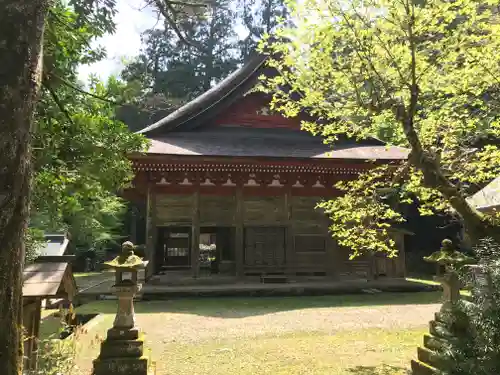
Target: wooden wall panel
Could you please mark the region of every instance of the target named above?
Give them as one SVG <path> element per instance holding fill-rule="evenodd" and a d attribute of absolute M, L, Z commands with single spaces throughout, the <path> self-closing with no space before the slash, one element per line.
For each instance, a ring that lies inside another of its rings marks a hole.
<path fill-rule="evenodd" d="M 286 209 L 285 199 L 284 196 L 245 196 L 243 199 L 243 220 L 245 225 L 265 225 L 274 226 L 285 225 L 288 217 Z"/>
<path fill-rule="evenodd" d="M 297 264 L 296 268 L 296 272 L 321 272 L 326 273 L 328 265 L 327 261 L 327 257 L 326 253 L 317 253 L 297 252 L 296 255 Z"/>
<path fill-rule="evenodd" d="M 273 113 L 269 109 L 270 98 L 262 93 L 252 93 L 240 99 L 230 106 L 222 113 L 215 117 L 212 123 L 216 126 L 222 126 L 226 125 L 256 128 L 287 128 L 300 130 L 300 121 L 307 118 L 285 117 L 278 113 Z"/>
<path fill-rule="evenodd" d="M 292 212 L 291 216 L 292 224 L 296 229 L 297 233 L 301 233 L 300 228 L 311 228 L 311 234 L 316 234 L 324 233 L 324 229 L 326 226 L 327 220 L 322 210 L 315 208 L 316 204 L 320 201 L 320 197 L 300 197 L 294 196 L 292 199 Z M 302 233 L 307 235 L 307 231 Z"/>
<path fill-rule="evenodd" d="M 369 279 L 373 278 L 374 258 L 367 256 L 362 256 L 358 257 L 353 260 L 349 260 L 350 250 L 345 248 L 339 247 L 337 261 L 338 261 L 337 268 L 340 279 Z"/>
<path fill-rule="evenodd" d="M 156 205 L 157 219 L 156 224 L 160 226 L 172 223 L 191 223 L 193 208 L 193 195 L 174 195 L 158 194 L 156 200 Z"/>
<path fill-rule="evenodd" d="M 340 278 L 372 278 L 376 269 L 376 260 L 370 257 L 359 258 L 353 261 L 348 260 L 349 251 L 338 247 L 329 237 L 328 228 L 329 220 L 321 210 L 315 209 L 316 204 L 322 198 L 316 197 L 292 196 L 244 196 L 240 191 L 237 199 L 236 194 L 228 196 L 199 195 L 199 226 L 236 226 L 235 260 L 238 275 L 242 275 L 244 267 L 243 256 L 243 227 L 287 227 L 285 243 L 286 263 L 280 266 L 274 265 L 276 269 L 285 268 L 288 273 L 324 273 Z M 158 194 L 156 198 L 156 225 L 160 226 L 176 224 L 192 225 L 194 195 L 168 194 Z M 404 259 L 396 261 L 390 276 L 398 276 L 404 274 Z M 322 237 L 324 238 L 325 251 L 317 250 Z M 247 262 L 254 255 L 247 254 Z M 308 242 L 308 237 L 314 242 L 314 246 Z"/>
<path fill-rule="evenodd" d="M 200 195 L 200 226 L 233 226 L 235 222 L 236 206 L 236 196 L 216 196 Z"/>

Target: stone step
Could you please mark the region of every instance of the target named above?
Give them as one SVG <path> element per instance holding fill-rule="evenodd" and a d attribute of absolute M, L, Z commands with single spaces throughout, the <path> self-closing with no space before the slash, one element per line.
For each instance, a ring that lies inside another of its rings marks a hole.
<path fill-rule="evenodd" d="M 413 360 L 412 359 L 411 364 L 412 375 L 436 375 L 439 373 L 438 370 L 424 363 L 417 360 Z"/>
<path fill-rule="evenodd" d="M 428 365 L 437 369 L 442 369 L 446 367 L 446 361 L 438 354 L 426 348 L 418 347 L 417 350 L 417 356 L 418 360 Z"/>
<path fill-rule="evenodd" d="M 425 334 L 424 337 L 423 341 L 424 343 L 424 347 L 430 350 L 435 351 L 441 349 L 446 343 L 443 339 L 430 335 Z"/>
<path fill-rule="evenodd" d="M 442 311 L 440 312 L 436 312 L 435 315 L 435 321 L 436 321 L 448 326 L 453 323 L 453 317 L 450 312 Z"/>
<path fill-rule="evenodd" d="M 144 351 L 144 337 L 140 337 L 135 340 L 106 340 L 101 343 L 101 347 L 100 356 L 105 359 L 108 358 L 122 357 L 139 358 L 143 355 Z"/>
<path fill-rule="evenodd" d="M 267 284 L 271 284 L 288 283 L 288 277 L 285 275 L 261 275 L 261 283 Z"/>
<path fill-rule="evenodd" d="M 429 326 L 429 330 L 431 335 L 439 338 L 446 339 L 453 338 L 453 336 L 445 325 L 437 321 L 430 321 Z"/>
<path fill-rule="evenodd" d="M 100 357 L 93 361 L 94 369 L 92 375 L 148 375 L 148 361 L 147 357 L 143 357 L 137 358 L 109 358 L 105 359 Z"/>

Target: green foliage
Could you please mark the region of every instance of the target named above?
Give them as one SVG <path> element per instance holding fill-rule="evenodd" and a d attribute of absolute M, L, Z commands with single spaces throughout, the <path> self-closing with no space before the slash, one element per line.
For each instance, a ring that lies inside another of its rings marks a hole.
<path fill-rule="evenodd" d="M 360 175 L 357 180 L 341 182 L 336 186 L 346 194 L 336 199 L 322 202 L 318 206 L 323 208 L 332 220 L 331 229 L 340 245 L 352 249 L 351 258 L 358 256 L 364 251 L 376 252 L 381 250 L 391 256 L 397 255 L 394 242 L 389 233 L 392 223 L 403 221 L 403 217 L 392 207 L 381 198 L 386 185 L 387 176 L 392 172 L 386 167 L 381 167 L 375 171 Z M 352 247 L 353 239 L 356 239 L 358 246 Z"/>
<path fill-rule="evenodd" d="M 280 76 L 263 80 L 264 90 L 273 94 L 272 107 L 291 117 L 306 112 L 319 120 L 314 122 L 303 121 L 303 128 L 323 138 L 334 146 L 339 137 L 347 136 L 359 139 L 379 137 L 390 145 L 408 147 L 411 151 L 409 161 L 400 168 L 373 171 L 373 177 L 364 176 L 358 181 L 340 185 L 347 195 L 324 205 L 332 218 L 333 235 L 357 254 L 374 251 L 394 253 L 395 248 L 387 237 L 387 224 L 403 220 L 388 203 L 377 201 L 372 182 L 377 179 L 377 187 L 397 191 L 401 202 L 420 201 L 422 214 L 457 211 L 471 230 L 487 226 L 481 215 L 469 208 L 464 198 L 500 174 L 500 117 L 499 113 L 500 41 L 500 23 L 495 1 L 462 0 L 453 2 L 439 0 L 414 3 L 409 0 L 376 0 L 362 1 L 314 0 L 298 1 L 290 0 L 289 4 L 295 21 L 293 26 L 284 26 L 275 34 L 281 42 L 265 42 L 277 55 L 270 63 L 280 71 Z M 378 179 L 381 173 L 387 174 L 382 181 Z M 485 139 L 493 142 L 479 142 Z"/>
<path fill-rule="evenodd" d="M 467 288 L 471 290 L 471 301 L 463 300 L 455 306 L 450 313 L 454 326 L 453 333 L 455 338 L 442 347 L 438 352 L 442 356 L 448 360 L 449 366 L 444 373 L 448 375 L 488 375 L 500 373 L 500 246 L 489 238 L 481 241 L 475 249 L 476 255 L 481 261 L 475 272 L 463 272 L 462 278 Z"/>
<path fill-rule="evenodd" d="M 33 140 L 35 173 L 31 223 L 31 227 L 51 231 L 70 231 L 73 244 L 86 250 L 99 250 L 115 238 L 113 232 L 120 224 L 125 204 L 115 195 L 134 177 L 126 153 L 144 150 L 146 143 L 143 137 L 129 132 L 125 125 L 114 118 L 113 100 L 120 88 L 116 80 L 110 79 L 107 85 L 94 80 L 90 82 L 87 95 L 76 79 L 76 69 L 81 64 L 97 61 L 104 57 L 103 50 L 90 48 L 90 41 L 114 29 L 111 18 L 114 10 L 102 11 L 100 15 L 85 11 L 78 13 L 57 1 L 50 10 L 45 41 L 45 56 L 46 68 L 41 95 L 36 114 L 36 130 Z"/>
<path fill-rule="evenodd" d="M 77 357 L 78 353 L 82 348 L 81 342 L 82 336 L 87 333 L 85 329 L 80 326 L 73 327 L 73 334 L 69 337 L 63 340 L 52 337 L 45 339 L 39 341 L 37 354 L 38 362 L 37 369 L 27 373 L 27 375 L 80 375 L 81 372 L 77 365 Z M 93 340 L 88 340 L 87 345 L 95 346 L 100 339 L 97 338 Z"/>
<path fill-rule="evenodd" d="M 45 243 L 44 238 L 43 232 L 39 229 L 31 227 L 26 231 L 24 240 L 25 246 L 25 262 L 30 263 L 35 260 L 38 255 L 39 251 L 44 244 Z"/>

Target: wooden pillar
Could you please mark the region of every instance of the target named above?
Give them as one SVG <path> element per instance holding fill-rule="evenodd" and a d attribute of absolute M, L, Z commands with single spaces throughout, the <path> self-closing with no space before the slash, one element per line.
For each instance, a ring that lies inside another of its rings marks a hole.
<path fill-rule="evenodd" d="M 406 263 L 405 242 L 405 235 L 404 233 L 400 233 L 397 238 L 397 245 L 399 252 L 398 251 L 397 265 L 398 263 L 397 270 L 397 277 L 401 277 L 405 278 L 407 274 L 406 273 Z"/>
<path fill-rule="evenodd" d="M 192 276 L 196 279 L 199 275 L 199 263 L 200 251 L 199 247 L 200 233 L 200 209 L 199 211 L 200 199 L 199 191 L 198 188 L 193 195 L 192 214 L 191 240 L 191 262 Z"/>
<path fill-rule="evenodd" d="M 34 358 L 32 359 L 33 363 L 32 364 L 32 368 L 36 370 L 38 365 L 37 358 L 38 344 L 38 340 L 40 337 L 40 328 L 41 318 L 42 298 L 37 298 L 35 307 L 34 326 L 33 332 L 36 339 L 33 342 L 32 351 L 33 349 Z"/>
<path fill-rule="evenodd" d="M 286 215 L 286 272 L 289 277 L 293 277 L 296 273 L 296 268 L 295 244 L 294 237 L 295 239 L 292 211 L 292 201 L 291 186 L 287 185 L 285 193 L 285 207 L 284 207 Z"/>
<path fill-rule="evenodd" d="M 154 274 L 156 266 L 156 255 L 155 257 L 157 234 L 156 219 L 157 215 L 156 210 L 156 193 L 151 185 L 152 184 L 148 184 L 147 193 L 147 206 L 146 229 L 146 258 L 149 262 L 145 272 L 146 272 L 145 277 L 147 281 Z"/>
<path fill-rule="evenodd" d="M 23 325 L 26 330 L 26 335 L 24 343 L 24 365 L 25 369 L 33 371 L 37 369 L 37 354 L 41 315 L 41 298 L 36 298 L 26 305 L 23 300 Z"/>
<path fill-rule="evenodd" d="M 235 258 L 236 274 L 238 278 L 244 278 L 244 235 L 243 212 L 243 188 L 239 183 L 236 188 L 236 199 L 235 222 Z"/>
<path fill-rule="evenodd" d="M 138 211 L 136 207 L 133 203 L 131 203 L 130 212 L 130 241 L 135 244 L 137 244 L 137 221 Z"/>
<path fill-rule="evenodd" d="M 369 271 L 368 278 L 369 280 L 373 280 L 377 279 L 379 275 L 377 255 L 375 253 L 367 255 L 369 264 Z"/>
<path fill-rule="evenodd" d="M 340 250 L 332 236 L 327 226 L 326 249 L 327 261 L 328 263 L 326 269 L 327 276 L 338 281 L 340 270 L 341 263 Z"/>
<path fill-rule="evenodd" d="M 326 276 L 334 280 L 338 280 L 342 267 L 342 259 L 341 255 L 340 248 L 335 240 L 332 236 L 332 234 L 329 229 L 331 222 L 330 217 L 324 212 L 324 219 L 322 223 L 325 233 L 325 244 L 326 260 L 327 264 L 325 266 Z"/>

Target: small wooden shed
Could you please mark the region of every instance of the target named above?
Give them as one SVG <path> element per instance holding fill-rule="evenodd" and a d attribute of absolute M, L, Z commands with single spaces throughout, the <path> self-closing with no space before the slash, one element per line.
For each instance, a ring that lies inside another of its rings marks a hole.
<path fill-rule="evenodd" d="M 61 298 L 71 301 L 77 290 L 76 283 L 71 269 L 70 256 L 60 256 L 49 259 L 38 258 L 36 262 L 25 267 L 23 274 L 23 324 L 25 331 L 24 352 L 25 360 L 24 369 L 32 369 L 36 368 L 36 353 L 40 327 L 42 300 L 49 298 Z"/>

